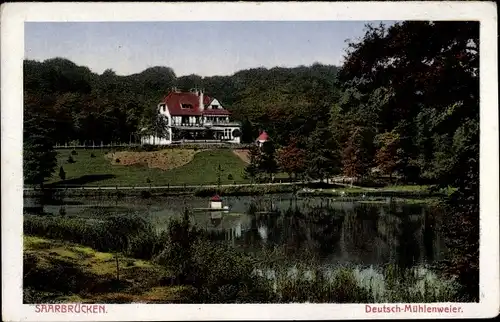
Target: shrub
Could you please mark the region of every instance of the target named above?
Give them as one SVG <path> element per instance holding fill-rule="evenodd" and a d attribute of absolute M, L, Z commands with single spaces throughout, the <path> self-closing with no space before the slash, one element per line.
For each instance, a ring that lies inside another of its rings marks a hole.
<path fill-rule="evenodd" d="M 76 162 L 70 154 L 67 160 L 67 162 L 71 164 Z"/>
<path fill-rule="evenodd" d="M 197 303 L 208 303 L 267 302 L 273 296 L 271 290 L 263 280 L 253 275 L 253 264 L 247 255 L 235 251 L 230 246 L 209 241 L 202 232 L 190 224 L 189 215 L 186 211 L 182 219 L 174 219 L 169 224 L 166 238 L 165 247 L 161 253 L 155 257 L 155 262 L 165 266 L 173 275 L 171 279 L 177 283 L 193 286 L 195 290 L 190 297 L 190 301 Z"/>
<path fill-rule="evenodd" d="M 227 178 L 228 180 L 232 181 L 233 179 L 233 178 L 232 174 L 229 174 Z"/>
<path fill-rule="evenodd" d="M 66 174 L 62 166 L 61 166 L 59 170 L 59 176 L 61 180 L 65 180 L 66 178 Z"/>
<path fill-rule="evenodd" d="M 76 150 L 72 150 L 71 153 L 71 155 L 78 155 L 78 152 Z"/>
<path fill-rule="evenodd" d="M 94 153 L 91 153 L 90 157 L 93 158 L 95 158 L 96 157 Z"/>

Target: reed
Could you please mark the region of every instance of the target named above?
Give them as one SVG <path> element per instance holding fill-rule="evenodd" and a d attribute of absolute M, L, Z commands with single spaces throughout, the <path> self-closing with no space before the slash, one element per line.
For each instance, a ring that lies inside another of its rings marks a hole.
<path fill-rule="evenodd" d="M 301 303 L 307 302 L 323 303 L 444 302 L 459 301 L 457 284 L 453 281 L 446 280 L 424 268 L 403 269 L 394 265 L 387 265 L 381 268 L 364 268 L 357 266 L 325 266 L 312 257 L 300 264 L 296 264 L 289 262 L 281 249 L 270 249 L 265 251 L 258 257 L 237 251 L 228 244 L 211 241 L 204 232 L 191 224 L 189 220 L 189 215 L 186 211 L 183 217 L 172 219 L 167 230 L 161 233 L 157 232 L 149 222 L 136 215 L 125 215 L 108 217 L 104 220 L 69 218 L 58 216 L 24 216 L 24 234 L 73 242 L 88 246 L 101 251 L 123 252 L 127 256 L 151 260 L 165 268 L 170 274 L 170 283 L 177 285 L 189 286 L 193 289 L 185 301 L 191 303 Z"/>
<path fill-rule="evenodd" d="M 111 216 L 104 219 L 84 218 L 67 218 L 63 216 L 47 216 L 25 215 L 24 220 L 24 234 L 71 242 L 91 247 L 96 250 L 105 252 L 116 251 L 122 252 L 128 256 L 143 259 L 151 259 L 155 254 L 160 252 L 165 236 L 158 233 L 150 223 L 138 215 L 128 214 L 127 215 Z"/>

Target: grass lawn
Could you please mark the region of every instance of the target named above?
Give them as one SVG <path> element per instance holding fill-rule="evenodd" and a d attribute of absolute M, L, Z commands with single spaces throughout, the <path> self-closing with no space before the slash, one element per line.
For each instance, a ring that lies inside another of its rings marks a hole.
<path fill-rule="evenodd" d="M 368 197 L 392 196 L 393 197 L 399 196 L 403 200 L 407 200 L 407 197 L 417 197 L 418 200 L 413 203 L 427 203 L 434 202 L 434 198 L 429 198 L 434 194 L 429 190 L 429 186 L 425 185 L 394 185 L 377 188 L 370 188 L 342 186 L 338 185 L 336 188 L 316 189 L 312 191 L 300 192 L 303 193 L 320 196 L 338 196 L 344 194 L 351 197 L 364 195 Z M 438 194 L 445 194 L 450 193 L 446 190 L 442 190 Z M 365 202 L 373 203 L 373 200 L 369 200 Z"/>
<path fill-rule="evenodd" d="M 151 168 L 144 164 L 125 165 L 117 164 L 112 164 L 110 159 L 105 156 L 106 150 L 77 150 L 78 154 L 71 157 L 77 162 L 73 163 L 67 163 L 71 150 L 58 150 L 58 167 L 47 183 L 89 186 L 113 186 L 117 185 L 130 186 L 149 186 L 148 179 L 152 185 L 160 186 L 165 185 L 180 185 L 217 184 L 217 170 L 219 163 L 222 170 L 221 179 L 221 184 L 242 183 L 248 182 L 242 176 L 246 164 L 229 149 L 210 150 L 197 153 L 189 163 L 173 169 L 167 170 L 156 168 Z M 61 165 L 66 173 L 66 180 L 59 179 L 59 169 Z M 171 153 L 182 150 L 170 149 Z M 96 157 L 91 157 L 92 152 Z M 231 175 L 232 179 L 227 178 Z"/>
<path fill-rule="evenodd" d="M 430 186 L 424 185 L 388 185 L 388 186 L 376 188 L 368 188 L 353 186 L 354 187 L 344 186 L 340 186 L 336 191 L 343 191 L 347 193 L 352 192 L 352 193 L 361 192 L 369 192 L 384 191 L 407 192 L 427 192 L 429 187 Z"/>
<path fill-rule="evenodd" d="M 411 192 L 417 191 L 421 191 L 423 192 L 428 190 L 429 186 L 427 185 L 389 185 L 382 188 L 380 188 L 380 190 L 385 191 L 395 191 L 408 192 L 413 191 Z"/>
<path fill-rule="evenodd" d="M 24 270 L 25 298 L 27 302 L 42 300 L 51 300 L 57 302 L 106 303 L 128 303 L 132 302 L 153 303 L 170 303 L 179 301 L 185 288 L 178 286 L 160 286 L 161 279 L 166 276 L 165 269 L 151 262 L 119 256 L 120 282 L 114 280 L 116 272 L 116 263 L 114 254 L 98 252 L 88 247 L 61 241 L 29 236 L 24 236 Z M 57 280 L 51 279 L 52 275 L 57 276 Z"/>
<path fill-rule="evenodd" d="M 420 198 L 416 199 L 404 198 L 396 198 L 392 199 L 392 202 L 397 203 L 411 204 L 426 205 L 435 204 L 439 202 L 441 200 L 438 198 L 434 198 L 430 197 L 428 198 Z M 370 204 L 387 204 L 387 200 L 360 200 L 356 202 Z"/>

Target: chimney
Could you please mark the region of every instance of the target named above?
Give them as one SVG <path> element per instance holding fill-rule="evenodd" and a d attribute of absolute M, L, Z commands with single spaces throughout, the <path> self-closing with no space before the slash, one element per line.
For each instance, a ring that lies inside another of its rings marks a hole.
<path fill-rule="evenodd" d="M 203 92 L 200 88 L 199 93 L 199 107 L 200 111 L 203 111 L 204 109 L 204 97 Z"/>

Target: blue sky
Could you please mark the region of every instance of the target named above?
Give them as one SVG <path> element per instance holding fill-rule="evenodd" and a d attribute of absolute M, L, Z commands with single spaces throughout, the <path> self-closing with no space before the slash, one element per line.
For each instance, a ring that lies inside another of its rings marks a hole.
<path fill-rule="evenodd" d="M 357 39 L 364 34 L 364 25 L 368 22 L 348 21 L 311 21 L 285 22 L 243 21 L 211 22 L 204 22 L 25 22 L 25 58 L 41 61 L 52 57 L 63 57 L 71 60 L 79 65 L 85 65 L 98 74 L 111 67 L 119 76 L 137 73 L 151 66 L 171 66 L 178 76 L 197 74 L 203 76 L 230 75 L 239 70 L 258 67 L 264 67 L 310 65 L 315 62 L 340 65 L 346 46 L 346 39 Z"/>

